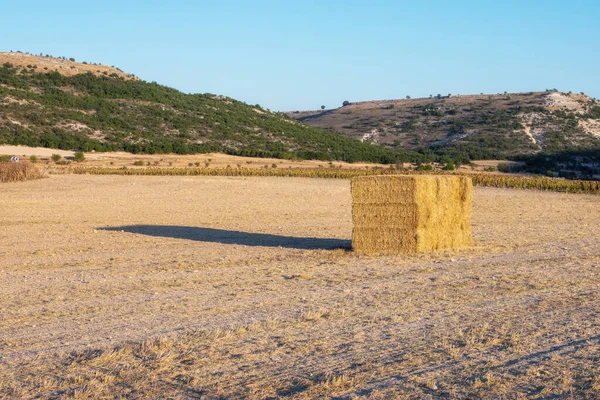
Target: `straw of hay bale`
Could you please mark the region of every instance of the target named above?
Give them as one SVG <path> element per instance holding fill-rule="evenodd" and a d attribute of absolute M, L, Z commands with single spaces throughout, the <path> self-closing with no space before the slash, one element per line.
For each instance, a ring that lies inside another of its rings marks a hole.
<path fill-rule="evenodd" d="M 458 176 L 412 176 L 395 175 L 391 176 L 379 176 L 357 177 L 352 180 L 351 188 L 353 201 L 352 211 L 354 224 L 352 243 L 355 251 L 367 254 L 397 254 L 429 251 L 470 246 L 472 242 L 471 225 L 472 180 L 468 177 Z"/>

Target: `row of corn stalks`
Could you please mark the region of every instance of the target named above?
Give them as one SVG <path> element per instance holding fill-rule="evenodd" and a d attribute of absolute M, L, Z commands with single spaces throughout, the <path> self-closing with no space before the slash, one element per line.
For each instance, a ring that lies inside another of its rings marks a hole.
<path fill-rule="evenodd" d="M 397 174 L 443 174 L 466 175 L 472 177 L 474 185 L 491 187 L 529 189 L 574 193 L 600 193 L 600 181 L 569 180 L 544 177 L 532 177 L 474 173 L 460 173 L 449 171 L 400 171 L 392 169 L 372 169 L 368 170 L 350 169 L 303 169 L 213 168 L 165 168 L 155 167 L 143 168 L 75 167 L 70 172 L 77 174 L 122 175 L 169 176 L 215 176 L 250 177 L 254 176 L 323 178 L 344 179 L 360 176 Z"/>

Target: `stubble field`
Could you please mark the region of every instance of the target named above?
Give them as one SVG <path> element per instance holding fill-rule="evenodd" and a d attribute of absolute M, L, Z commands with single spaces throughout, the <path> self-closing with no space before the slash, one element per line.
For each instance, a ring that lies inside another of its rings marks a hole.
<path fill-rule="evenodd" d="M 349 182 L 341 180 L 282 178 L 173 177 L 59 175 L 37 181 L 3 184 L 0 188 L 0 398 L 398 398 L 524 398 L 597 398 L 600 394 L 600 196 L 475 188 L 472 219 L 475 247 L 465 250 L 397 257 L 360 257 L 349 251 L 352 226 Z"/>

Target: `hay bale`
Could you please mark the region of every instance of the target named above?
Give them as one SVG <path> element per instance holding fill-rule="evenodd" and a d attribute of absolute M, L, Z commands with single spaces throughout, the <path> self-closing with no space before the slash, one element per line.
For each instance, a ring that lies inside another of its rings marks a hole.
<path fill-rule="evenodd" d="M 354 227 L 352 241 L 354 250 L 360 253 L 371 254 L 395 254 L 421 252 L 443 249 L 463 247 L 472 245 L 471 224 L 472 181 L 470 177 L 454 176 L 413 176 L 393 175 L 391 176 L 371 176 L 353 178 L 351 186 L 353 205 L 352 210 Z"/>

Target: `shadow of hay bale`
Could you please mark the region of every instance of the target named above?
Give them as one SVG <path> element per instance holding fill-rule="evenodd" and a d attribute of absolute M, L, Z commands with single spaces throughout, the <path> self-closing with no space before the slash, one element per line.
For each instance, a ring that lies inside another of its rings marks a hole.
<path fill-rule="evenodd" d="M 329 238 L 299 237 L 284 236 L 260 233 L 256 233 L 207 228 L 183 226 L 145 225 L 132 225 L 126 226 L 99 228 L 101 230 L 132 233 L 151 236 L 173 238 L 215 243 L 254 246 L 277 247 L 300 249 L 325 249 L 350 248 L 352 243 L 348 240 Z"/>

